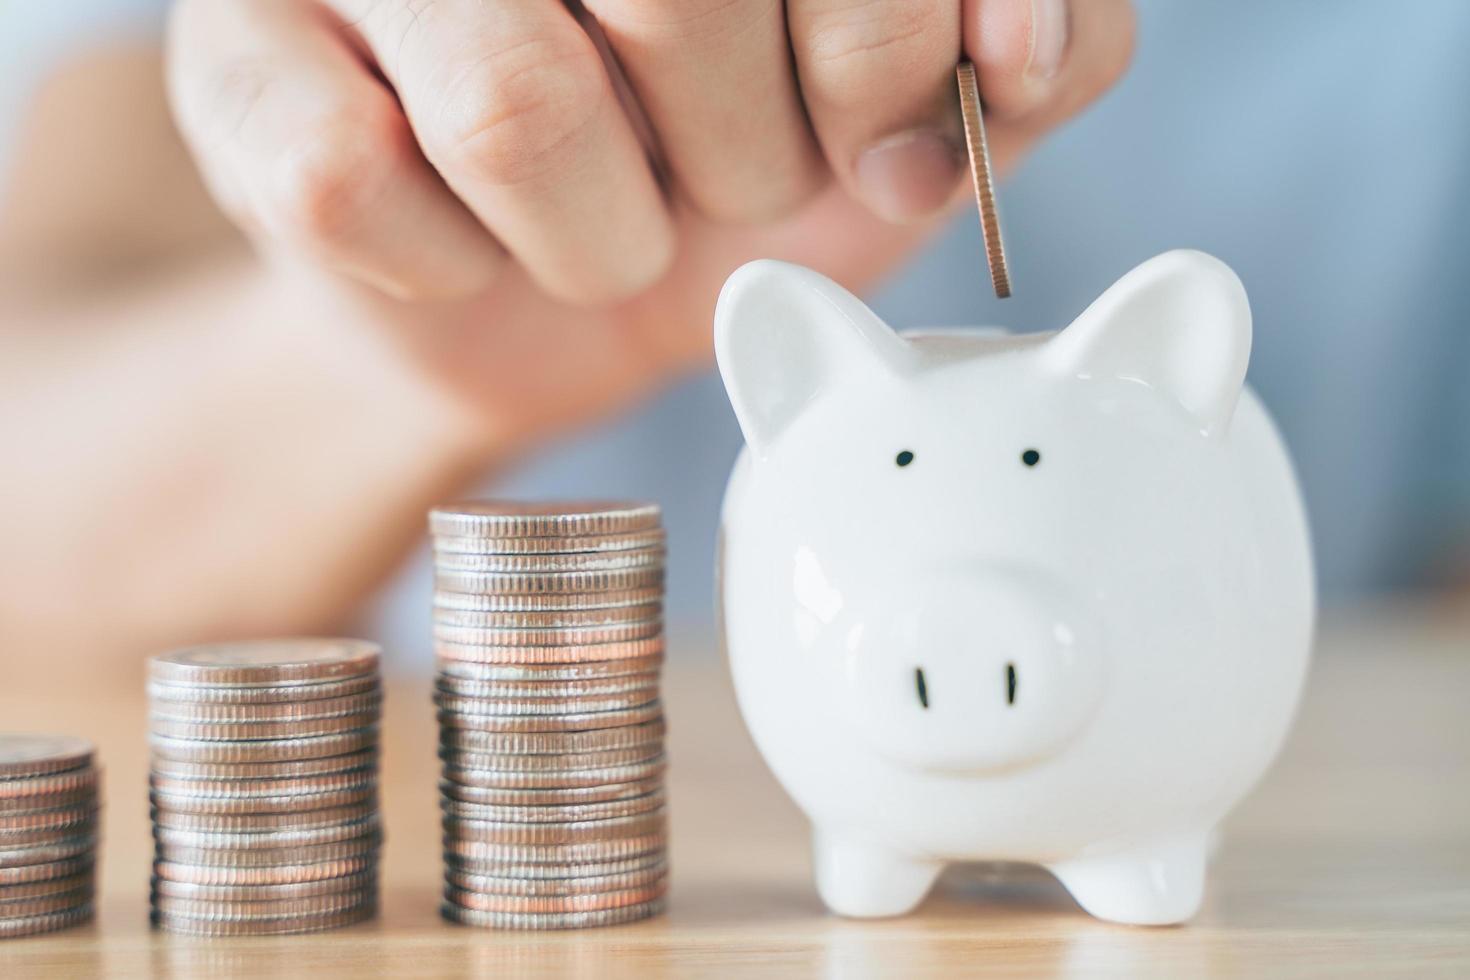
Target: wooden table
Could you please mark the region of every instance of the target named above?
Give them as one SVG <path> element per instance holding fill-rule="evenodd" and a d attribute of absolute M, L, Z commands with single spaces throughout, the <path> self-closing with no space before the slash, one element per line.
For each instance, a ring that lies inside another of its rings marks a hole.
<path fill-rule="evenodd" d="M 952 975 L 1210 976 L 1470 976 L 1470 622 L 1415 608 L 1394 607 L 1327 619 L 1299 723 L 1281 761 L 1232 819 L 1212 873 L 1206 908 L 1192 925 L 1137 930 L 1092 921 L 1045 872 L 1009 865 L 954 869 L 916 915 L 895 921 L 852 922 L 825 915 L 810 885 L 805 823 L 766 772 L 738 721 L 724 665 L 683 643 L 669 668 L 675 877 L 668 916 L 632 926 L 567 933 L 493 933 L 447 925 L 436 914 L 439 871 L 433 722 L 426 678 L 395 677 L 389 688 L 384 785 L 388 834 L 380 920 L 332 933 L 276 939 L 194 940 L 152 933 L 145 920 L 149 845 L 145 789 L 145 707 L 140 670 L 51 673 L 7 650 L 0 702 L 0 728 L 63 731 L 94 737 L 107 770 L 104 869 L 96 924 L 50 936 L 0 942 L 0 977 L 288 975 L 560 977 L 569 974 L 649 977 L 818 975 L 831 978 Z"/>

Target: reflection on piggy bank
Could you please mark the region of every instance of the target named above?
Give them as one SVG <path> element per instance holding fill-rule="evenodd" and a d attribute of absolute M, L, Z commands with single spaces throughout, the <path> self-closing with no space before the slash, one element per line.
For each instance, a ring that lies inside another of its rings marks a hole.
<path fill-rule="evenodd" d="M 1208 837 L 1259 777 L 1282 744 L 1304 680 L 1314 620 L 1314 586 L 1304 514 L 1288 457 L 1271 421 L 1244 381 L 1251 339 L 1250 312 L 1240 280 L 1220 261 L 1193 251 L 1161 255 L 1129 273 L 1060 333 L 1024 336 L 982 331 L 897 335 L 843 288 L 804 268 L 763 260 L 738 269 L 721 294 L 715 322 L 717 360 L 747 444 L 733 471 L 723 511 L 720 600 L 728 653 L 743 717 L 774 773 L 814 823 L 816 886 L 831 909 L 852 916 L 901 915 L 920 902 L 946 862 L 992 858 L 1046 865 L 1090 914 L 1120 923 L 1159 924 L 1187 920 L 1201 903 Z"/>

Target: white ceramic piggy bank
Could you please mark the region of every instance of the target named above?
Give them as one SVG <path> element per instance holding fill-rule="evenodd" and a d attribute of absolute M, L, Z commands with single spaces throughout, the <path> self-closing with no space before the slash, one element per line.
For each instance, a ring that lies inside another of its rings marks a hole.
<path fill-rule="evenodd" d="M 1172 251 L 1135 268 L 1059 334 L 1022 336 L 982 331 L 897 335 L 843 288 L 804 268 L 763 260 L 738 269 L 721 293 L 715 323 L 717 360 L 748 445 L 735 466 L 724 503 L 720 584 L 723 628 L 741 710 L 773 772 L 814 823 L 816 885 L 830 909 L 851 916 L 901 915 L 919 903 L 947 862 L 989 858 L 1046 865 L 1090 914 L 1123 923 L 1162 924 L 1187 920 L 1201 903 L 1208 840 L 1219 821 L 1261 775 L 1284 739 L 1304 678 L 1314 621 L 1314 582 L 1303 510 L 1286 451 L 1261 404 L 1243 385 L 1252 335 L 1248 302 L 1238 278 L 1222 262 L 1195 251 Z"/>

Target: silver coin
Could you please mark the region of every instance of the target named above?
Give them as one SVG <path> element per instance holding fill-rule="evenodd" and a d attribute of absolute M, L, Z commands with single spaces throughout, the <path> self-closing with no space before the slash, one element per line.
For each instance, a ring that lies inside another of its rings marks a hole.
<path fill-rule="evenodd" d="M 637 707 L 611 711 L 575 712 L 563 714 L 511 715 L 470 714 L 457 711 L 439 711 L 437 716 L 441 726 L 454 729 L 504 733 L 509 732 L 539 733 L 587 731 L 644 724 L 662 716 L 662 703 L 656 700 Z"/>
<path fill-rule="evenodd" d="M 95 805 L 97 794 L 96 785 L 85 785 L 74 788 L 26 796 L 7 797 L 0 796 L 0 818 L 16 817 L 68 807 Z"/>
<path fill-rule="evenodd" d="M 83 768 L 91 765 L 95 749 L 91 742 L 71 736 L 30 733 L 4 732 L 0 734 L 0 781 L 41 776 Z"/>
<path fill-rule="evenodd" d="M 433 598 L 433 608 L 466 611 L 528 612 L 583 611 L 645 605 L 651 603 L 662 603 L 663 588 L 661 583 L 630 589 L 590 590 L 568 593 L 506 594 L 465 593 L 450 591 L 437 591 Z"/>
<path fill-rule="evenodd" d="M 155 774 L 150 776 L 149 785 L 159 792 L 197 797 L 215 797 L 238 799 L 309 794 L 360 789 L 373 785 L 377 779 L 377 769 L 365 769 L 342 773 L 298 778 L 238 780 L 176 779 Z"/>
<path fill-rule="evenodd" d="M 435 552 L 434 566 L 437 571 L 520 573 L 615 571 L 641 568 L 664 567 L 667 556 L 663 547 L 654 547 L 645 549 L 611 552 L 591 552 L 536 554 L 494 554 L 451 552 Z"/>
<path fill-rule="evenodd" d="M 179 761 L 226 763 L 255 763 L 333 757 L 370 748 L 377 745 L 378 734 L 376 726 L 358 730 L 316 737 L 293 737 L 244 742 L 225 742 L 150 735 L 149 743 L 153 756 Z"/>
<path fill-rule="evenodd" d="M 191 919 L 201 919 L 216 922 L 235 922 L 302 918 L 335 914 L 377 903 L 377 891 L 374 886 L 362 890 L 298 898 L 262 900 L 247 903 L 181 898 L 167 894 L 152 895 L 152 904 L 155 914 Z"/>
<path fill-rule="evenodd" d="M 509 806 L 530 806 L 567 805 L 628 799 L 660 790 L 663 785 L 663 779 L 656 777 L 638 781 L 579 787 L 525 788 L 490 788 L 464 785 L 446 780 L 440 782 L 441 794 L 445 798 L 475 803 Z"/>
<path fill-rule="evenodd" d="M 487 499 L 433 507 L 429 515 L 430 532 L 436 536 L 531 537 L 551 537 L 598 536 L 639 532 L 658 526 L 662 516 L 657 504 L 627 501 L 576 500 L 529 502 Z"/>
<path fill-rule="evenodd" d="M 93 908 L 89 903 L 69 910 L 50 914 L 11 919 L 0 919 L 0 938 L 13 938 L 40 934 L 73 927 L 89 921 L 93 915 Z"/>
<path fill-rule="evenodd" d="M 81 891 L 90 893 L 94 889 L 95 876 L 93 872 L 89 871 L 73 875 L 26 882 L 19 882 L 0 886 L 0 917 L 8 915 L 6 909 L 14 902 Z"/>
<path fill-rule="evenodd" d="M 375 784 L 356 789 L 284 796 L 254 797 L 237 799 L 217 797 L 197 797 L 181 794 L 150 792 L 150 803 L 156 808 L 185 813 L 234 815 L 274 813 L 297 813 L 315 810 L 344 807 L 375 800 L 377 796 Z"/>
<path fill-rule="evenodd" d="M 340 807 L 298 812 L 246 814 L 196 814 L 154 809 L 150 811 L 155 828 L 218 834 L 254 834 L 275 831 L 296 832 L 350 824 L 372 817 L 378 813 L 377 800 L 369 798 L 366 802 Z"/>
<path fill-rule="evenodd" d="M 198 901 L 233 902 L 246 902 L 309 898 L 314 896 L 360 892 L 378 887 L 376 868 L 337 878 L 272 885 L 216 885 L 174 881 L 156 877 L 151 878 L 151 894 Z"/>
<path fill-rule="evenodd" d="M 240 724 L 258 722 L 283 723 L 341 717 L 379 711 L 381 704 L 381 694 L 376 690 L 342 697 L 299 702 L 279 702 L 259 704 L 222 704 L 214 703 L 192 704 L 184 702 L 155 702 L 150 709 L 150 718 L 172 722 L 201 724 L 214 723 Z"/>
<path fill-rule="evenodd" d="M 176 779 L 243 780 L 299 778 L 352 772 L 377 767 L 378 753 L 375 747 L 356 752 L 332 757 L 257 763 L 224 763 L 188 762 L 154 757 L 151 761 L 151 774 Z"/>
<path fill-rule="evenodd" d="M 437 623 L 431 628 L 434 639 L 448 643 L 482 646 L 524 646 L 583 647 L 607 643 L 620 643 L 657 637 L 664 631 L 661 619 L 608 625 L 546 629 L 507 629 L 442 625 Z"/>
<path fill-rule="evenodd" d="M 301 916 L 262 920 L 222 921 L 181 916 L 155 912 L 150 915 L 154 925 L 168 932 L 185 935 L 214 937 L 284 935 L 325 931 L 369 920 L 378 912 L 375 901 L 341 911 L 323 915 Z"/>
<path fill-rule="evenodd" d="M 150 681 L 146 688 L 151 701 L 158 702 L 197 704 L 262 704 L 324 700 L 368 692 L 381 688 L 381 679 L 376 672 L 322 682 L 267 686 L 238 686 L 216 687 L 186 684 L 182 685 Z"/>
<path fill-rule="evenodd" d="M 50 843 L 4 850 L 0 850 L 0 869 L 11 868 L 61 861 L 92 853 L 97 847 L 97 836 L 90 833 L 56 840 Z"/>
<path fill-rule="evenodd" d="M 360 873 L 375 872 L 378 863 L 376 852 L 340 860 L 316 861 L 306 864 L 264 867 L 247 867 L 182 863 L 163 860 L 154 861 L 153 872 L 156 877 L 181 882 L 214 885 L 265 885 L 292 884 L 339 878 Z"/>
<path fill-rule="evenodd" d="M 445 626 L 524 630 L 529 629 L 538 630 L 593 627 L 662 620 L 664 606 L 657 601 L 638 605 L 585 609 L 530 611 L 465 610 L 444 608 L 434 609 L 433 624 Z"/>
<path fill-rule="evenodd" d="M 667 847 L 667 835 L 661 832 L 635 837 L 549 845 L 514 844 L 448 837 L 444 842 L 445 861 L 449 867 L 466 871 L 479 871 L 490 864 L 541 864 L 560 865 L 607 862 L 664 852 Z"/>
<path fill-rule="evenodd" d="M 645 530 L 615 534 L 595 535 L 526 537 L 505 537 L 438 535 L 433 537 L 434 553 L 492 554 L 503 555 L 528 554 L 554 554 L 616 552 L 664 546 L 667 533 L 660 527 L 652 527 Z"/>
<path fill-rule="evenodd" d="M 664 587 L 665 571 L 662 566 L 640 568 L 578 572 L 531 572 L 509 573 L 458 571 L 434 569 L 434 588 L 444 591 L 477 594 L 581 594 L 605 591 L 622 591 Z"/>
<path fill-rule="evenodd" d="M 660 809 L 630 816 L 564 823 L 518 823 L 464 819 L 447 816 L 442 819 L 446 843 L 481 842 L 510 845 L 570 845 L 591 842 L 616 841 L 641 838 L 648 835 L 664 833 L 667 825 L 666 811 Z"/>
<path fill-rule="evenodd" d="M 184 722 L 150 717 L 149 732 L 158 737 L 199 741 L 251 742 L 289 738 L 305 738 L 345 733 L 374 726 L 378 723 L 379 713 L 377 708 L 350 715 L 294 721 L 261 721 L 237 723 L 221 722 Z"/>
<path fill-rule="evenodd" d="M 660 788 L 644 795 L 606 801 L 565 804 L 529 805 L 512 805 L 492 804 L 441 797 L 441 812 L 452 819 L 511 823 L 574 823 L 628 817 L 661 809 L 666 805 L 666 796 Z"/>
<path fill-rule="evenodd" d="M 473 771 L 510 772 L 577 771 L 637 765 L 657 760 L 664 750 L 662 738 L 653 736 L 645 744 L 597 751 L 567 753 L 521 754 L 502 753 L 498 754 L 469 752 L 441 747 L 438 754 L 447 768 Z"/>
<path fill-rule="evenodd" d="M 560 698 L 575 699 L 618 696 L 633 692 L 658 691 L 661 678 L 658 672 L 606 678 L 594 678 L 585 680 L 539 681 L 478 681 L 441 675 L 435 679 L 435 690 L 440 694 L 467 698 L 527 700 Z"/>
<path fill-rule="evenodd" d="M 445 779 L 458 787 L 457 795 L 472 799 L 476 798 L 475 789 L 541 789 L 591 787 L 646 780 L 662 776 L 666 768 L 662 756 L 644 763 L 600 769 L 519 771 L 448 769 L 444 771 Z"/>
<path fill-rule="evenodd" d="M 668 860 L 665 847 L 659 846 L 634 855 L 594 861 L 578 860 L 549 862 L 526 862 L 474 859 L 453 854 L 445 854 L 446 867 L 445 876 L 446 882 L 458 876 L 506 878 L 532 883 L 530 887 L 552 886 L 557 882 L 636 873 L 655 867 L 667 868 Z"/>
<path fill-rule="evenodd" d="M 320 683 L 377 671 L 381 651 L 377 645 L 365 641 L 346 639 L 281 639 L 205 645 L 182 649 L 150 658 L 149 665 L 150 678 L 156 681 L 175 685 L 192 684 L 214 687 Z"/>
<path fill-rule="evenodd" d="M 47 808 L 0 814 L 0 833 L 25 833 L 35 831 L 68 831 L 96 818 L 99 809 L 96 799 L 92 798 L 79 803 Z"/>
<path fill-rule="evenodd" d="M 645 746 L 652 743 L 660 743 L 666 735 L 666 722 L 660 718 L 644 724 L 598 730 L 553 732 L 494 732 L 463 729 L 440 729 L 441 747 L 481 754 L 568 754 Z"/>
<path fill-rule="evenodd" d="M 634 710 L 654 703 L 658 700 L 659 688 L 655 685 L 618 694 L 584 697 L 563 696 L 543 697 L 477 697 L 436 693 L 433 700 L 441 711 L 467 715 L 566 715 Z"/>
<path fill-rule="evenodd" d="M 490 912 L 466 909 L 447 901 L 441 907 L 441 913 L 446 919 L 461 924 L 485 928 L 529 930 L 544 930 L 598 927 L 629 923 L 661 914 L 664 910 L 664 899 L 660 898 L 643 904 L 589 912 L 540 914 L 521 914 Z"/>
<path fill-rule="evenodd" d="M 94 857 L 92 852 L 79 856 L 56 861 L 9 868 L 0 868 L 0 886 L 19 884 L 48 880 L 92 872 L 94 865 Z"/>
<path fill-rule="evenodd" d="M 218 866 L 239 870 L 328 863 L 366 856 L 377 852 L 382 842 L 382 833 L 372 832 L 351 840 L 322 844 L 248 850 L 193 847 L 160 843 L 155 843 L 155 861 L 198 866 Z"/>
<path fill-rule="evenodd" d="M 92 888 L 85 888 L 43 896 L 0 902 L 0 921 L 4 921 L 69 911 L 91 904 L 93 899 Z"/>
<path fill-rule="evenodd" d="M 472 874 L 453 870 L 447 871 L 445 877 L 447 884 L 455 888 L 487 894 L 542 896 L 577 895 L 633 888 L 665 879 L 669 872 L 669 863 L 661 855 L 642 868 L 602 875 L 550 878 Z"/>
<path fill-rule="evenodd" d="M 446 902 L 465 908 L 488 912 L 519 914 L 564 914 L 605 910 L 642 904 L 660 898 L 667 892 L 668 884 L 667 879 L 659 879 L 652 882 L 624 889 L 592 893 L 586 892 L 561 895 L 509 895 L 497 893 L 484 893 L 460 888 L 446 884 L 443 895 Z"/>
<path fill-rule="evenodd" d="M 381 825 L 377 816 L 356 823 L 332 825 L 324 827 L 296 830 L 274 830 L 257 833 L 224 832 L 214 833 L 159 827 L 154 827 L 153 836 L 156 842 L 171 846 L 209 850 L 252 850 L 310 846 L 352 840 L 371 834 L 381 835 Z"/>
<path fill-rule="evenodd" d="M 496 664 L 442 659 L 438 661 L 438 678 L 446 683 L 469 681 L 492 683 L 513 682 L 546 683 L 574 680 L 600 680 L 641 676 L 659 673 L 663 662 L 662 652 L 647 657 L 577 663 L 551 664 Z"/>
<path fill-rule="evenodd" d="M 0 831 L 0 852 L 52 844 L 67 838 L 96 834 L 98 826 L 95 816 L 76 822 L 62 829 L 48 828 Z"/>

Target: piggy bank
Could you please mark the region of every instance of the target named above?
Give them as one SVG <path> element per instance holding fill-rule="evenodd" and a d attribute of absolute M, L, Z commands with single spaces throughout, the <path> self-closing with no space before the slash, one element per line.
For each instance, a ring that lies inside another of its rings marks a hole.
<path fill-rule="evenodd" d="M 1196 251 L 1170 251 L 1130 271 L 1062 331 L 1038 336 L 979 330 L 896 334 L 850 293 L 813 271 L 769 260 L 742 266 L 722 289 L 714 321 L 717 361 L 746 442 L 729 482 L 722 515 L 720 573 L 721 624 L 740 708 L 767 765 L 813 823 L 816 888 L 835 913 L 862 917 L 899 915 L 917 906 L 947 862 L 1014 860 L 1046 866 L 1089 914 L 1125 924 L 1166 924 L 1187 920 L 1200 905 L 1212 831 L 1266 769 L 1287 733 L 1307 667 L 1314 621 L 1314 580 L 1303 508 L 1287 452 L 1263 406 L 1244 384 L 1252 334 L 1244 287 L 1224 263 Z"/>

